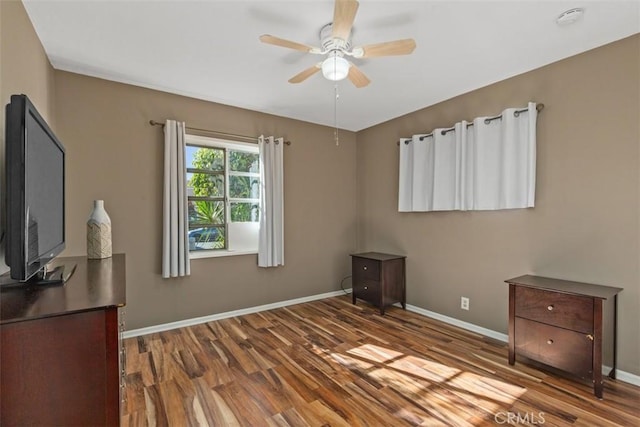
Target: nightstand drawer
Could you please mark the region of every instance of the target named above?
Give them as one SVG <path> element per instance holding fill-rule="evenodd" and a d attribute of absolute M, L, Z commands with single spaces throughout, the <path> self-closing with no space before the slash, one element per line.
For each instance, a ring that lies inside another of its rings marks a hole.
<path fill-rule="evenodd" d="M 354 257 L 352 265 L 352 272 L 354 280 L 359 280 L 363 279 L 376 280 L 376 281 L 380 280 L 380 262 L 376 260 L 368 259 L 364 258 Z"/>
<path fill-rule="evenodd" d="M 592 364 L 593 336 L 560 328 L 521 318 L 515 318 L 515 348 L 517 353 L 526 357 L 583 377 L 590 378 L 592 374 Z"/>
<path fill-rule="evenodd" d="M 353 281 L 353 291 L 356 298 L 362 299 L 376 305 L 380 304 L 381 292 L 381 287 L 380 282 L 376 281 L 368 280 L 361 281 Z"/>
<path fill-rule="evenodd" d="M 593 333 L 593 298 L 523 287 L 517 287 L 515 299 L 515 316 L 541 322 L 546 324 L 589 334 Z"/>

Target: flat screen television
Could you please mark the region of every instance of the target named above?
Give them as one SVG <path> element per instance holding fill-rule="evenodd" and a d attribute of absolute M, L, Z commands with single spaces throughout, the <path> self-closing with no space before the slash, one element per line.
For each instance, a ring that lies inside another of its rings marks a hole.
<path fill-rule="evenodd" d="M 65 249 L 65 149 L 46 122 L 26 95 L 13 95 L 6 107 L 5 137 L 6 181 L 6 209 L 5 262 L 10 268 L 10 278 L 20 282 L 53 283 L 61 282 L 64 271 L 59 269 L 52 272 L 47 272 L 45 266 Z"/>

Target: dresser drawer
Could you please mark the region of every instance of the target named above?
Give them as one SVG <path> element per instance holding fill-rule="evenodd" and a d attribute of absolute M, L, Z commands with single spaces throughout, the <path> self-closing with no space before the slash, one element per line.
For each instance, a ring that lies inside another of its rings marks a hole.
<path fill-rule="evenodd" d="M 515 348 L 517 353 L 546 364 L 583 377 L 592 377 L 592 361 L 593 341 L 585 334 L 568 330 L 521 318 L 515 318 Z"/>
<path fill-rule="evenodd" d="M 516 287 L 515 304 L 515 316 L 540 322 L 550 325 L 569 329 L 587 334 L 593 334 L 593 299 L 591 298 L 524 287 Z"/>
<path fill-rule="evenodd" d="M 376 260 L 368 259 L 364 258 L 354 257 L 352 264 L 352 273 L 354 280 L 362 280 L 366 279 L 380 281 L 380 262 Z"/>
<path fill-rule="evenodd" d="M 360 281 L 353 281 L 353 291 L 356 298 L 362 299 L 376 305 L 380 304 L 381 294 L 381 286 L 380 282 L 376 281 L 368 280 L 364 280 Z"/>

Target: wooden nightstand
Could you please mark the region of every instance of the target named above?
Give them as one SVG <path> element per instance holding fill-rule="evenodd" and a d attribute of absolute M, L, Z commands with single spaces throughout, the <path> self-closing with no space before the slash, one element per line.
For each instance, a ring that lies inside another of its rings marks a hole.
<path fill-rule="evenodd" d="M 603 301 L 610 298 L 614 299 L 613 317 L 614 326 L 613 347 L 613 366 L 609 376 L 615 379 L 616 361 L 616 328 L 617 294 L 623 289 L 535 276 L 527 275 L 505 281 L 509 284 L 509 364 L 513 365 L 517 354 L 584 378 L 592 379 L 595 396 L 602 398 L 603 383 L 602 378 L 603 306 Z"/>
<path fill-rule="evenodd" d="M 406 310 L 406 293 L 405 256 L 371 252 L 352 254 L 352 303 L 355 304 L 357 298 L 367 301 L 379 308 L 380 314 L 384 315 L 385 307 L 399 301 Z"/>

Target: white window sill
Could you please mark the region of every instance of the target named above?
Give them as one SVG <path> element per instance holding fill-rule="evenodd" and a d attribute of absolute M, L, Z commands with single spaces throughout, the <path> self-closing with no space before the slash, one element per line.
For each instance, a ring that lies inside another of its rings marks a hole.
<path fill-rule="evenodd" d="M 257 255 L 257 250 L 248 250 L 243 251 L 233 250 L 211 250 L 209 251 L 198 251 L 190 252 L 190 259 L 195 259 L 210 258 L 231 256 L 246 255 Z"/>

